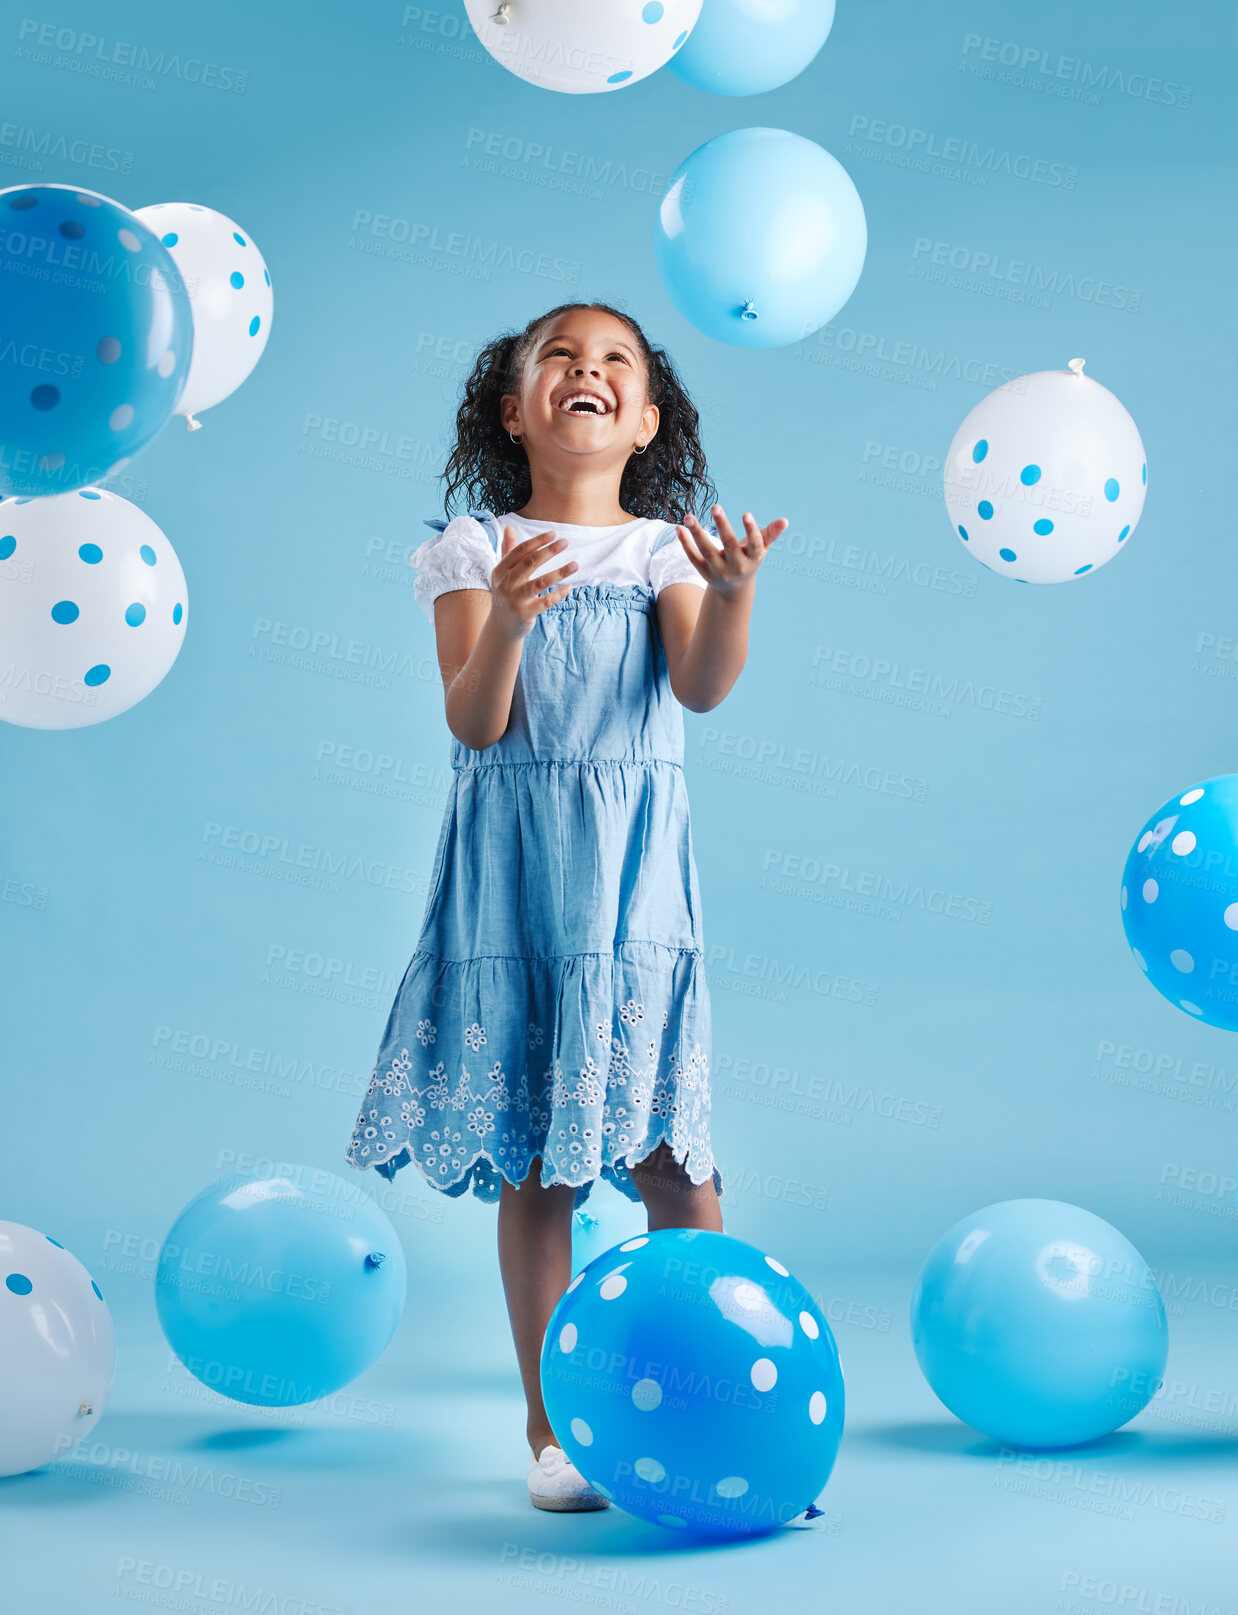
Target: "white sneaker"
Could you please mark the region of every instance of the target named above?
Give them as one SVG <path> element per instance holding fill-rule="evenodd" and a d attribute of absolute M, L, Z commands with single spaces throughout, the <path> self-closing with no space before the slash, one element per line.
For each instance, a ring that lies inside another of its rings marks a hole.
<path fill-rule="evenodd" d="M 557 1445 L 547 1444 L 536 1460 L 531 1453 L 527 1468 L 527 1479 L 530 1502 L 537 1508 L 555 1511 L 578 1511 L 602 1509 L 608 1506 L 608 1500 L 590 1485 Z"/>

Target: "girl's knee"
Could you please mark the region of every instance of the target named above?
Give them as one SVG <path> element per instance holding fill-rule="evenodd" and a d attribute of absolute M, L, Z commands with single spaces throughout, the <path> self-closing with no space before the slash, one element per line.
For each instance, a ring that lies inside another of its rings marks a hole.
<path fill-rule="evenodd" d="M 690 1193 L 701 1187 L 693 1184 L 684 1165 L 676 1160 L 669 1144 L 664 1140 L 645 1158 L 631 1167 L 631 1174 L 642 1194 L 666 1192 L 680 1194 Z"/>

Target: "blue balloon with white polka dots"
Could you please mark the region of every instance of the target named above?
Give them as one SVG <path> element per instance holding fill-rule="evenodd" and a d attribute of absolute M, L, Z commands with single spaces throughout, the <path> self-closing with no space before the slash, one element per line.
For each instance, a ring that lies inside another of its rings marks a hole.
<path fill-rule="evenodd" d="M 173 413 L 191 362 L 193 331 L 188 291 L 168 251 L 146 225 L 119 203 L 98 193 L 57 183 L 0 189 L 0 271 L 9 274 L 3 287 L 5 364 L 0 364 L 0 493 L 41 496 L 75 491 L 116 472 L 151 441 Z"/>
<path fill-rule="evenodd" d="M 843 1431 L 844 1387 L 837 1347 L 826 1319 L 810 1294 L 778 1259 L 726 1234 L 694 1229 L 668 1229 L 637 1235 L 599 1256 L 572 1280 L 549 1321 L 541 1357 L 542 1396 L 558 1443 L 589 1483 L 624 1511 L 685 1534 L 709 1537 L 750 1536 L 776 1530 L 812 1509 L 832 1470 Z"/>
<path fill-rule="evenodd" d="M 1136 963 L 1159 993 L 1192 1018 L 1222 1029 L 1238 1031 L 1238 774 L 1212 777 L 1171 798 L 1146 821 L 1126 861 L 1120 895 L 1122 922 Z"/>

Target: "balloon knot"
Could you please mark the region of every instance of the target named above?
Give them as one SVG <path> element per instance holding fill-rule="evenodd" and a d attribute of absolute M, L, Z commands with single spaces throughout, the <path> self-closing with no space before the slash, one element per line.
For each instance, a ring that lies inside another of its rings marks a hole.
<path fill-rule="evenodd" d="M 380 1267 L 385 1259 L 385 1254 L 381 1252 L 371 1252 L 366 1256 L 365 1263 L 368 1268 L 376 1268 Z"/>
<path fill-rule="evenodd" d="M 755 320 L 760 318 L 754 302 L 750 299 L 745 301 L 744 305 L 740 311 L 740 317 L 746 320 Z"/>
<path fill-rule="evenodd" d="M 185 416 L 187 430 L 191 432 L 201 429 L 201 423 L 191 414 Z"/>
<path fill-rule="evenodd" d="M 1083 368 L 1085 361 L 1083 358 L 1072 358 L 1068 363 L 1068 368 L 1077 376 L 1082 374 Z"/>

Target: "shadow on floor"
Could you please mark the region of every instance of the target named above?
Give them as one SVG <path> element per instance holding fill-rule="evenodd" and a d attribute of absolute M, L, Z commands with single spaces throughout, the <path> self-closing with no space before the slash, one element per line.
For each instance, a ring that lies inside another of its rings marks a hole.
<path fill-rule="evenodd" d="M 657 1560 L 686 1557 L 705 1558 L 752 1552 L 800 1538 L 821 1540 L 823 1533 L 810 1526 L 784 1528 L 753 1537 L 726 1539 L 694 1537 L 639 1519 L 614 1506 L 601 1511 L 557 1514 L 530 1506 L 524 1486 L 506 1482 L 474 1490 L 458 1510 L 452 1512 L 450 1497 L 439 1497 L 447 1512 L 436 1512 L 431 1527 L 406 1545 L 474 1564 L 492 1565 L 495 1570 L 554 1582 L 561 1578 L 562 1556 L 586 1554 L 595 1562 L 609 1558 Z M 551 1555 L 551 1561 L 538 1563 L 539 1555 Z"/>
<path fill-rule="evenodd" d="M 1238 1436 L 1227 1432 L 1193 1435 L 1146 1428 L 1122 1430 L 1080 1445 L 1050 1449 L 1012 1448 L 956 1421 L 865 1426 L 847 1431 L 843 1442 L 851 1447 L 869 1445 L 895 1448 L 903 1452 L 992 1460 L 1014 1451 L 1027 1458 L 1051 1458 L 1059 1454 L 1091 1459 L 1117 1458 L 1134 1465 L 1211 1462 L 1233 1463 L 1238 1456 Z"/>
<path fill-rule="evenodd" d="M 243 1410 L 231 1426 L 193 1414 L 142 1412 L 110 1414 L 59 1459 L 25 1474 L 0 1478 L 0 1496 L 11 1502 L 78 1500 L 134 1483 L 153 1482 L 174 1492 L 198 1488 L 206 1471 L 233 1471 L 255 1483 L 285 1483 L 297 1474 L 337 1474 L 351 1480 L 415 1472 L 442 1462 L 441 1442 L 421 1440 L 413 1433 L 339 1417 L 326 1424 L 285 1427 L 245 1424 Z"/>

